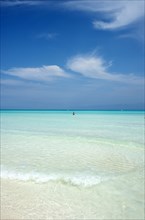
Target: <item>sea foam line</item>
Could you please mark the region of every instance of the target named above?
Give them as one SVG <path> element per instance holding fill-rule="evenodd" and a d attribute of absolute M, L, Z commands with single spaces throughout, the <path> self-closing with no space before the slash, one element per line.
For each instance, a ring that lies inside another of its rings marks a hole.
<path fill-rule="evenodd" d="M 108 177 L 90 174 L 81 173 L 73 174 L 65 174 L 67 173 L 59 174 L 55 173 L 49 174 L 41 174 L 36 172 L 24 173 L 4 170 L 2 171 L 1 172 L 1 178 L 6 179 L 23 181 L 27 182 L 28 181 L 32 181 L 36 183 L 46 183 L 52 181 L 59 182 L 76 186 L 80 186 L 89 187 L 94 186 L 100 183 L 108 180 Z"/>

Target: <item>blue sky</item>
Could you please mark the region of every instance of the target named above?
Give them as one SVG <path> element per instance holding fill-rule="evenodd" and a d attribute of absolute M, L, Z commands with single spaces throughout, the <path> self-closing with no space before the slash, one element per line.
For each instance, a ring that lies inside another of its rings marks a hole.
<path fill-rule="evenodd" d="M 99 0 L 57 1 L 6 0 L 1 2 L 1 108 L 28 109 L 116 109 L 144 109 L 144 1 L 140 0 L 136 1 L 97 1 Z"/>

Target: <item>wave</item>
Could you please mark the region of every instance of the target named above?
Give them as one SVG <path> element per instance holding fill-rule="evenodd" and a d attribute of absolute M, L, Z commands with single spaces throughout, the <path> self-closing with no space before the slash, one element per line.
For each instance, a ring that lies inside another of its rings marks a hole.
<path fill-rule="evenodd" d="M 35 172 L 25 173 L 10 171 L 5 170 L 1 171 L 1 178 L 6 179 L 8 179 L 22 181 L 28 182 L 26 181 L 32 181 L 36 183 L 45 183 L 53 181 L 54 182 L 58 182 L 75 186 L 80 186 L 89 187 L 94 186 L 101 183 L 102 182 L 106 181 L 111 178 L 102 175 L 98 175 L 85 173 L 67 174 L 66 173 L 60 174 L 58 173 L 42 174 Z"/>

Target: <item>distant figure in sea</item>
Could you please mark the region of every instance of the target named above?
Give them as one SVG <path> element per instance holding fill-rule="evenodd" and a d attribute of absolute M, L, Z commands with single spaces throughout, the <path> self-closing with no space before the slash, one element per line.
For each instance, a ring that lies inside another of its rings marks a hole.
<path fill-rule="evenodd" d="M 75 115 L 75 112 L 73 112 L 73 115 Z"/>

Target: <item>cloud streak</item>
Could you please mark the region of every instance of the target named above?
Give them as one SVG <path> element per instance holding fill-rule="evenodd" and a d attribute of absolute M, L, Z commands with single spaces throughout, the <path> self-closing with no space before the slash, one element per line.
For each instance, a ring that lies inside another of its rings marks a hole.
<path fill-rule="evenodd" d="M 50 40 L 55 38 L 59 35 L 56 33 L 44 33 L 40 34 L 36 36 L 38 40 L 39 39 L 43 39 Z"/>
<path fill-rule="evenodd" d="M 102 16 L 102 20 L 97 19 L 93 21 L 93 24 L 96 29 L 111 30 L 119 29 L 120 28 L 124 28 L 134 23 L 143 18 L 144 14 L 144 2 L 143 0 L 137 1 L 132 1 L 128 0 L 124 1 L 94 1 L 88 0 L 90 1 L 85 1 L 85 3 L 82 1 L 69 1 L 64 3 L 64 6 L 72 10 L 78 10 L 95 13 L 100 12 Z"/>
<path fill-rule="evenodd" d="M 7 75 L 7 78 L 2 80 L 2 84 L 6 85 L 15 85 L 22 84 L 22 82 L 30 81 L 33 83 L 47 83 L 57 79 L 60 78 L 77 79 L 79 75 L 78 76 L 79 73 L 82 77 L 86 77 L 92 79 L 110 81 L 118 82 L 120 83 L 142 85 L 144 84 L 144 78 L 140 76 L 136 76 L 135 74 L 125 74 L 114 72 L 112 72 L 108 69 L 112 66 L 112 62 L 108 62 L 104 60 L 101 56 L 97 56 L 97 55 L 92 54 L 90 55 L 81 55 L 75 56 L 69 59 L 66 64 L 66 68 L 64 69 L 56 65 L 38 67 L 34 68 L 30 67 L 24 68 L 11 68 L 7 70 L 1 70 L 2 74 Z M 73 78 L 73 73 L 78 73 L 74 76 Z M 67 73 L 71 71 L 73 72 L 71 73 Z"/>
<path fill-rule="evenodd" d="M 1 6 L 6 7 L 21 6 L 21 5 L 30 6 L 34 6 L 41 5 L 43 3 L 44 5 L 45 1 L 36 0 L 32 1 L 33 0 L 5 0 L 0 2 L 1 4 Z"/>
<path fill-rule="evenodd" d="M 6 1 L 1 1 L 1 5 L 6 7 L 11 6 L 42 6 L 46 6 L 51 5 L 52 8 L 65 8 L 69 10 L 77 10 L 87 12 L 96 13 L 96 17 L 99 12 L 101 15 L 101 20 L 96 18 L 93 22 L 93 24 L 94 28 L 98 29 L 107 30 L 114 30 L 122 28 L 125 28 L 130 25 L 142 19 L 143 21 L 144 11 L 144 0 L 139 0 L 129 1 L 131 0 L 122 1 L 106 0 L 108 1 L 101 0 L 103 1 L 85 0 L 86 1 L 78 0 L 70 0 L 57 2 L 50 0 L 52 1 L 37 0 L 31 1 L 33 0 L 4 0 Z"/>
<path fill-rule="evenodd" d="M 2 73 L 5 74 L 10 75 L 8 76 L 18 77 L 19 79 L 28 80 L 42 82 L 47 82 L 55 79 L 59 77 L 69 77 L 69 76 L 63 69 L 56 65 L 52 65 L 50 66 L 45 66 L 33 68 L 13 68 L 6 70 L 2 70 Z"/>
<path fill-rule="evenodd" d="M 112 64 L 111 62 L 107 63 L 102 57 L 96 56 L 83 56 L 79 55 L 81 56 L 76 56 L 67 61 L 67 68 L 71 70 L 72 71 L 79 73 L 84 76 L 90 78 L 105 80 L 120 82 L 126 83 L 139 84 L 143 84 L 144 79 L 142 77 L 138 77 L 133 74 L 123 75 L 125 74 L 113 73 L 109 72 L 109 68 Z"/>

